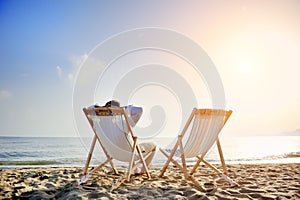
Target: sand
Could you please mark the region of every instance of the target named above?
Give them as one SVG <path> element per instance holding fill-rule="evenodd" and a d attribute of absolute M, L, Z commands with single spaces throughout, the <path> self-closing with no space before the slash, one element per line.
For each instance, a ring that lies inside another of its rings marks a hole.
<path fill-rule="evenodd" d="M 89 178 L 87 182 L 79 186 L 76 184 L 83 171 L 82 168 L 44 168 L 0 169 L 0 199 L 279 199 L 300 199 L 300 164 L 270 164 L 248 165 L 228 165 L 229 175 L 240 185 L 232 188 L 226 188 L 224 182 L 218 177 L 210 177 L 202 176 L 196 177 L 206 186 L 213 186 L 217 188 L 209 192 L 200 191 L 196 188 L 188 181 L 184 180 L 182 174 L 174 167 L 169 167 L 166 174 L 163 178 L 158 177 L 160 170 L 160 166 L 154 166 L 149 170 L 153 178 L 149 181 L 145 175 L 132 176 L 131 182 L 125 182 L 118 188 L 110 193 L 111 186 L 118 177 L 112 173 L 108 167 L 101 170 Z"/>

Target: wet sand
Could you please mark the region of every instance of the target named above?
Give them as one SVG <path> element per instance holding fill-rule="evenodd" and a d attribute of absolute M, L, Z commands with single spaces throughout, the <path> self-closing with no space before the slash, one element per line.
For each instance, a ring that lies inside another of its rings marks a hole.
<path fill-rule="evenodd" d="M 119 176 L 112 173 L 109 167 L 103 168 L 89 178 L 86 182 L 79 186 L 77 185 L 77 181 L 81 176 L 83 168 L 42 168 L 0 169 L 0 199 L 279 199 L 300 199 L 300 164 L 266 164 L 244 165 L 227 165 L 230 177 L 240 185 L 236 187 L 226 187 L 226 183 L 217 176 L 196 176 L 199 181 L 208 187 L 214 186 L 216 188 L 209 192 L 200 191 L 189 182 L 185 180 L 179 170 L 174 167 L 169 167 L 164 177 L 160 178 L 159 174 L 161 167 L 157 166 L 151 167 L 150 172 L 152 177 L 149 181 L 145 175 L 140 175 L 132 176 L 130 182 L 125 182 L 118 188 L 110 192 L 111 185 L 117 180 Z M 204 172 L 204 167 L 199 170 Z"/>

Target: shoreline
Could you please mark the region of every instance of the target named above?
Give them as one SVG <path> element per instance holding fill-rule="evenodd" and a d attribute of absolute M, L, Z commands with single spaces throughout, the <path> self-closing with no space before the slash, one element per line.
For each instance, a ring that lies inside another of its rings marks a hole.
<path fill-rule="evenodd" d="M 42 161 L 0 161 L 0 170 L 3 169 L 12 169 L 33 168 L 83 168 L 85 164 L 86 163 L 76 164 L 58 164 L 60 163 L 52 164 L 35 164 L 40 162 L 44 163 L 48 163 L 46 162 L 52 163 L 52 161 L 40 160 Z M 300 158 L 297 154 L 297 157 L 285 158 L 278 159 L 274 160 L 268 159 L 259 160 L 255 160 L 231 161 L 226 160 L 226 164 L 229 165 L 254 165 L 275 164 L 300 164 Z M 158 167 L 162 167 L 164 163 L 155 163 L 151 166 Z M 208 160 L 210 163 L 218 165 L 220 164 L 220 161 L 212 161 Z M 117 166 L 118 165 L 124 165 L 124 163 L 116 161 Z M 20 164 L 15 164 L 17 165 L 11 164 L 5 165 L 5 163 L 22 163 Z M 188 165 L 192 165 L 196 163 L 194 162 L 187 162 Z M 91 164 L 91 167 L 96 166 L 96 164 Z M 34 163 L 32 164 L 21 164 L 23 163 Z M 100 164 L 100 161 L 96 162 Z"/>
<path fill-rule="evenodd" d="M 35 167 L 25 168 L 0 168 L 0 199 L 8 199 L 31 198 L 35 199 L 64 198 L 91 199 L 89 198 L 102 199 L 201 199 L 242 199 L 300 199 L 300 165 L 297 163 L 286 163 L 284 164 L 227 164 L 229 176 L 237 182 L 239 186 L 231 188 L 223 188 L 222 182 L 219 177 L 215 177 L 199 176 L 200 182 L 205 185 L 218 186 L 210 192 L 204 192 L 200 191 L 188 181 L 183 178 L 183 174 L 175 167 L 169 166 L 164 177 L 158 177 L 161 166 L 155 165 L 150 168 L 151 180 L 149 180 L 143 175 L 132 177 L 130 182 L 125 182 L 118 188 L 110 193 L 109 189 L 119 176 L 111 173 L 109 167 L 103 168 L 88 179 L 84 184 L 77 186 L 76 182 L 80 177 L 84 167 L 61 167 L 39 168 Z M 118 166 L 118 169 L 122 170 L 127 167 L 122 166 Z M 201 167 L 200 171 L 205 169 Z"/>

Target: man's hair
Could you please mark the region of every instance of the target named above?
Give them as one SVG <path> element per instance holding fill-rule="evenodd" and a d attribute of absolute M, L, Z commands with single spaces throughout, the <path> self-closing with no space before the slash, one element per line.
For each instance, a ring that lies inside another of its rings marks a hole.
<path fill-rule="evenodd" d="M 119 102 L 115 100 L 111 100 L 111 101 L 106 102 L 105 107 L 120 107 L 120 103 Z"/>

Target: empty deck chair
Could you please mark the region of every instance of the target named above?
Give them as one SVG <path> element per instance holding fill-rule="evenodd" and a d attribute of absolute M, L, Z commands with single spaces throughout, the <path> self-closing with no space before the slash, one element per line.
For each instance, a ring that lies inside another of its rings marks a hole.
<path fill-rule="evenodd" d="M 162 169 L 160 175 L 162 177 L 170 163 L 171 162 L 181 170 L 186 180 L 190 180 L 196 187 L 204 191 L 208 191 L 200 183 L 195 177 L 194 174 L 202 161 L 206 166 L 207 166 L 214 171 L 214 173 L 219 175 L 228 182 L 232 186 L 237 184 L 227 176 L 227 171 L 220 143 L 218 137 L 220 132 L 230 116 L 233 111 L 229 111 L 214 109 L 198 109 L 194 108 L 189 118 L 182 131 L 178 136 L 176 143 L 171 151 L 169 155 L 166 151 L 160 148 L 160 150 L 168 159 Z M 211 148 L 216 142 L 222 166 L 222 170 L 217 169 L 217 168 L 205 160 L 205 156 Z M 190 158 L 196 158 L 197 161 L 191 170 L 188 171 L 186 160 Z M 180 165 L 173 157 L 178 157 L 182 160 Z"/>

